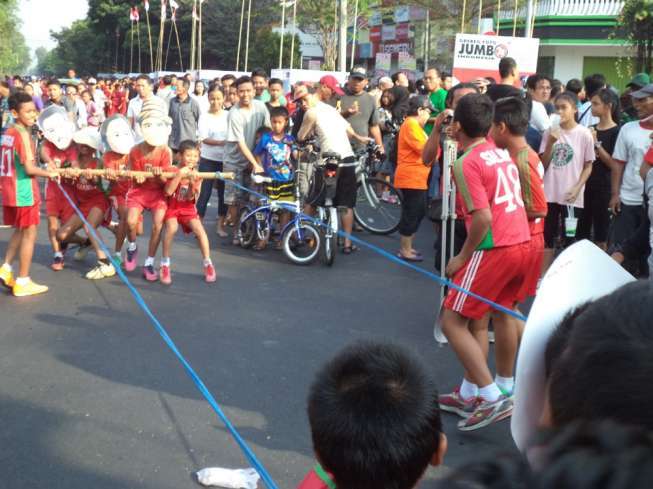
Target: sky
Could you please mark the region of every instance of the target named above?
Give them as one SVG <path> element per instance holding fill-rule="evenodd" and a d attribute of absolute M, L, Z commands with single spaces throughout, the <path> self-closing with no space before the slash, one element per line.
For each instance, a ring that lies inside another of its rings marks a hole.
<path fill-rule="evenodd" d="M 19 14 L 22 21 L 22 32 L 26 39 L 27 45 L 32 51 L 41 46 L 51 49 L 56 45 L 49 35 L 51 30 L 57 31 L 64 27 L 70 26 L 74 21 L 85 17 L 88 9 L 87 0 L 66 0 L 59 2 L 55 0 L 19 0 L 20 10 Z M 53 8 L 65 5 L 65 7 Z"/>

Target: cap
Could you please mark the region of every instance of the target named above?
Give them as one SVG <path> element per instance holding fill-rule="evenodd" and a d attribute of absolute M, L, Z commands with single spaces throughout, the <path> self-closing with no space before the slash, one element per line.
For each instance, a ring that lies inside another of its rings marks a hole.
<path fill-rule="evenodd" d="M 631 93 L 630 96 L 637 99 L 640 99 L 653 96 L 653 84 L 647 84 L 647 85 L 643 87 L 638 90 Z"/>
<path fill-rule="evenodd" d="M 631 87 L 636 90 L 640 89 L 651 83 L 649 75 L 646 73 L 639 73 L 634 75 L 630 82 L 625 87 Z"/>
<path fill-rule="evenodd" d="M 86 127 L 76 132 L 73 136 L 73 141 L 78 144 L 88 146 L 96 150 L 98 150 L 100 146 L 101 139 L 98 131 L 94 128 L 90 127 Z"/>
<path fill-rule="evenodd" d="M 364 79 L 368 78 L 368 76 L 365 68 L 361 66 L 356 66 L 350 71 L 349 78 L 353 78 Z"/>
<path fill-rule="evenodd" d="M 309 91 L 307 86 L 303 84 L 299 84 L 295 87 L 293 95 L 293 102 L 296 102 L 304 97 L 309 94 Z"/>
<path fill-rule="evenodd" d="M 97 80 L 96 79 L 91 77 L 91 78 L 88 79 L 88 84 L 97 84 Z"/>
<path fill-rule="evenodd" d="M 341 96 L 344 95 L 344 91 L 341 89 L 337 80 L 333 75 L 326 75 L 319 79 L 320 85 L 325 86 L 332 90 L 336 94 Z"/>

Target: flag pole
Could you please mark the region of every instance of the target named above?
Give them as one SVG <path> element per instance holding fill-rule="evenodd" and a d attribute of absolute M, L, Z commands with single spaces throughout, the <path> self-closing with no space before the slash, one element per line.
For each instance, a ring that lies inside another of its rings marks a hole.
<path fill-rule="evenodd" d="M 182 52 L 181 50 L 179 34 L 176 22 L 176 18 L 172 20 L 175 32 L 178 48 L 180 67 L 180 71 L 184 72 L 183 65 Z"/>
<path fill-rule="evenodd" d="M 197 4 L 196 0 L 193 0 L 192 13 L 191 18 L 192 22 L 191 35 L 190 60 L 190 70 L 192 71 L 195 66 L 195 55 L 196 33 L 196 10 Z"/>
<path fill-rule="evenodd" d="M 149 49 L 150 57 L 150 70 L 154 72 L 153 49 L 152 42 L 151 29 L 149 15 L 149 2 L 146 2 L 146 8 L 145 8 L 147 28 L 148 32 Z"/>
<path fill-rule="evenodd" d="M 518 12 L 517 14 L 518 4 L 518 0 L 514 0 L 513 22 L 513 29 L 512 36 L 514 37 L 516 36 L 517 22 L 517 18 Z"/>
<path fill-rule="evenodd" d="M 248 0 L 248 12 L 247 19 L 246 40 L 245 53 L 244 70 L 247 71 L 248 69 L 248 65 L 249 43 L 250 32 L 251 16 L 251 8 L 252 0 Z"/>
<path fill-rule="evenodd" d="M 293 69 L 294 57 L 295 38 L 296 32 L 296 24 L 297 4 L 298 0 L 294 0 L 293 5 L 293 22 L 291 42 L 290 66 L 291 71 Z"/>
<path fill-rule="evenodd" d="M 130 33 L 130 68 L 129 73 L 133 73 L 133 48 L 134 28 L 134 24 L 133 15 L 130 15 L 130 22 L 131 26 Z"/>
<path fill-rule="evenodd" d="M 353 25 L 352 40 L 351 59 L 350 66 L 350 70 L 353 69 L 354 63 L 356 43 L 357 29 L 358 7 L 358 0 L 355 0 L 355 5 Z"/>
<path fill-rule="evenodd" d="M 280 39 L 279 58 L 279 69 L 283 69 L 283 45 L 285 30 L 285 16 L 286 4 L 285 0 L 281 0 L 282 8 L 281 31 Z"/>
<path fill-rule="evenodd" d="M 497 5 L 496 9 L 497 13 L 497 22 L 496 31 L 497 35 L 500 35 L 500 31 L 501 13 L 501 0 L 497 0 Z"/>
<path fill-rule="evenodd" d="M 460 32 L 463 33 L 464 33 L 464 29 L 466 10 L 466 6 L 467 0 L 463 0 L 462 12 L 461 23 Z"/>
<path fill-rule="evenodd" d="M 169 51 L 172 37 L 173 34 L 172 29 L 172 25 L 168 36 L 168 40 L 166 50 L 165 59 L 165 63 L 162 71 L 167 71 Z"/>
<path fill-rule="evenodd" d="M 205 0 L 199 0 L 199 17 L 198 21 L 199 27 L 199 31 L 198 54 L 198 58 L 197 62 L 198 66 L 198 71 L 201 71 L 202 67 L 202 5 Z"/>
<path fill-rule="evenodd" d="M 479 0 L 479 10 L 478 17 L 477 34 L 481 34 L 481 23 L 483 7 L 483 0 Z"/>
<path fill-rule="evenodd" d="M 241 46 L 243 26 L 244 16 L 245 4 L 245 0 L 242 0 L 241 5 L 241 17 L 239 33 L 237 53 L 236 60 L 236 64 L 235 71 L 238 71 L 240 66 L 239 61 L 240 63 L 240 58 Z"/>
<path fill-rule="evenodd" d="M 142 74 L 141 55 L 141 49 L 140 28 L 140 22 L 139 18 L 137 18 L 136 23 L 137 34 L 138 50 L 138 72 Z"/>

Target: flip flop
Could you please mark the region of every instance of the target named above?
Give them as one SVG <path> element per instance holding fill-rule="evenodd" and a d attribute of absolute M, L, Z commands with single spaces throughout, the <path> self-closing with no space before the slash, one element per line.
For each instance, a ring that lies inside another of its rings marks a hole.
<path fill-rule="evenodd" d="M 409 262 L 421 262 L 423 261 L 423 257 L 421 255 L 417 255 L 413 257 L 408 257 L 403 255 L 401 252 L 397 252 L 396 256 L 400 259 Z"/>
<path fill-rule="evenodd" d="M 349 246 L 344 246 L 342 249 L 342 253 L 346 255 L 349 255 L 359 250 L 359 248 L 355 245 L 353 244 Z"/>

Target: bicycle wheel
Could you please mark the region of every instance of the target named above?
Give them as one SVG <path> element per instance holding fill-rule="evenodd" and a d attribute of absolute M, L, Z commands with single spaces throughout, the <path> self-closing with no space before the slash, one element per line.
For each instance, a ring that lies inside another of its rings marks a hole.
<path fill-rule="evenodd" d="M 318 255 L 321 245 L 321 238 L 320 233 L 310 222 L 303 220 L 298 220 L 288 226 L 283 235 L 282 240 L 282 248 L 287 258 L 292 262 L 299 265 L 307 265 L 313 262 Z"/>
<path fill-rule="evenodd" d="M 322 246 L 320 249 L 320 258 L 323 264 L 330 267 L 334 264 L 337 247 L 337 235 L 333 234 L 329 237 L 326 236 L 326 231 L 321 232 L 323 241 Z"/>
<path fill-rule="evenodd" d="M 250 248 L 254 243 L 257 234 L 256 227 L 256 223 L 254 215 L 247 217 L 252 210 L 247 207 L 241 209 L 239 219 L 239 228 L 238 237 L 242 248 Z"/>
<path fill-rule="evenodd" d="M 358 185 L 356 205 L 354 209 L 354 216 L 357 223 L 366 230 L 371 233 L 381 235 L 385 235 L 393 233 L 398 228 L 401 216 L 401 194 L 392 185 L 385 181 L 377 178 L 366 178 L 364 182 Z"/>

